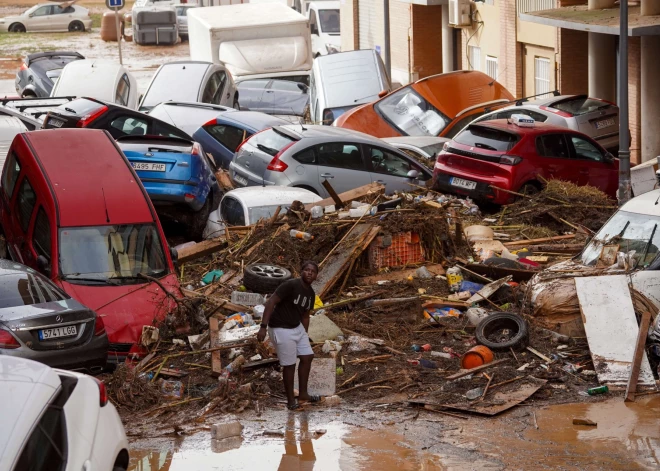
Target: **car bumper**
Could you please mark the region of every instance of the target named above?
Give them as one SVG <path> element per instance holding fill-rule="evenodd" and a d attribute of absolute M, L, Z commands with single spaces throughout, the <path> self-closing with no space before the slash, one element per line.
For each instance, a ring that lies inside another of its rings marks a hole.
<path fill-rule="evenodd" d="M 507 204 L 513 202 L 514 198 L 511 194 L 493 189 L 491 185 L 510 191 L 510 182 L 505 179 L 490 179 L 488 180 L 471 175 L 467 175 L 456 173 L 449 173 L 445 171 L 438 171 L 437 166 L 433 178 L 433 189 L 437 191 L 463 196 L 467 196 L 476 201 L 489 202 L 497 204 Z M 476 183 L 475 189 L 468 189 L 456 186 L 451 184 L 452 177 L 456 177 Z"/>
<path fill-rule="evenodd" d="M 209 188 L 197 185 L 185 184 L 188 182 L 169 182 L 165 183 L 161 180 L 151 181 L 147 179 L 141 179 L 142 182 L 150 198 L 155 206 L 164 205 L 180 205 L 184 208 L 188 208 L 193 211 L 197 211 L 202 208 L 209 194 Z M 188 202 L 185 195 L 190 195 L 195 196 L 193 200 Z"/>
<path fill-rule="evenodd" d="M 92 28 L 93 21 L 90 17 L 90 19 L 87 19 L 81 20 L 86 30 L 88 30 Z"/>
<path fill-rule="evenodd" d="M 0 349 L 0 355 L 14 356 L 33 360 L 42 363 L 54 368 L 78 371 L 94 374 L 100 373 L 106 366 L 109 345 L 107 334 L 97 336 L 93 336 L 91 340 L 86 344 L 75 347 L 58 350 L 45 350 L 37 351 L 24 346 L 14 349 Z"/>
<path fill-rule="evenodd" d="M 11 23 L 0 23 L 0 32 L 8 32 L 10 24 Z"/>
<path fill-rule="evenodd" d="M 229 166 L 229 174 L 231 179 L 235 186 L 240 187 L 271 185 L 289 186 L 291 182 L 287 176 L 280 172 L 276 172 L 268 171 L 264 172 L 263 177 L 247 170 L 243 167 L 239 166 L 232 162 Z"/>

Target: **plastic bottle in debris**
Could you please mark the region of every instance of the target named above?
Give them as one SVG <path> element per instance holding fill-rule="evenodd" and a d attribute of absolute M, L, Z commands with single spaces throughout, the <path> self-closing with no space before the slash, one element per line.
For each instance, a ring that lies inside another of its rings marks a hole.
<path fill-rule="evenodd" d="M 463 280 L 462 272 L 459 267 L 453 267 L 447 270 L 446 275 L 449 287 L 451 292 L 458 292 L 460 288 L 460 285 Z"/>
<path fill-rule="evenodd" d="M 451 359 L 452 357 L 450 353 L 434 351 L 431 351 L 431 356 L 434 357 L 442 358 L 447 359 Z"/>
<path fill-rule="evenodd" d="M 300 240 L 310 241 L 314 239 L 314 236 L 311 234 L 293 229 L 290 232 L 290 236 L 293 238 L 302 239 Z"/>
<path fill-rule="evenodd" d="M 244 356 L 243 355 L 239 355 L 236 359 L 229 364 L 225 369 L 228 373 L 232 373 L 238 371 L 245 364 L 246 360 Z"/>
<path fill-rule="evenodd" d="M 487 310 L 482 308 L 469 308 L 466 313 L 467 317 L 469 321 L 473 326 L 477 326 L 484 318 L 488 317 L 489 314 Z"/>
<path fill-rule="evenodd" d="M 313 207 L 312 207 L 310 212 L 313 219 L 317 219 L 323 216 L 324 212 L 324 208 L 321 206 L 315 206 Z"/>

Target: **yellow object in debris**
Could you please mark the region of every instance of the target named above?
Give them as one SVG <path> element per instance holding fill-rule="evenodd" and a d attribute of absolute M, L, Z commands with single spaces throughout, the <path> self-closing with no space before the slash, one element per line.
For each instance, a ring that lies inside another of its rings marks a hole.
<path fill-rule="evenodd" d="M 316 296 L 315 299 L 314 309 L 319 309 L 323 307 L 323 303 L 319 296 Z"/>

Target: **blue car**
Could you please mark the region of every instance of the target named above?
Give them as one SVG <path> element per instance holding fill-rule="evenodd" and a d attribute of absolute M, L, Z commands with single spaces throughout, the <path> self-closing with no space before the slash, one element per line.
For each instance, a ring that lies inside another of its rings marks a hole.
<path fill-rule="evenodd" d="M 209 161 L 202 148 L 197 142 L 175 137 L 151 136 L 127 136 L 119 138 L 117 142 L 139 177 L 160 217 L 176 221 L 185 225 L 188 237 L 195 240 L 200 240 L 209 215 L 218 205 L 221 195 L 221 191 Z"/>
<path fill-rule="evenodd" d="M 233 111 L 222 113 L 202 126 L 193 134 L 193 138 L 203 146 L 205 150 L 212 155 L 217 167 L 228 168 L 236 150 L 243 141 L 255 133 L 274 126 L 287 125 L 291 123 L 280 118 L 259 112 L 247 111 Z"/>

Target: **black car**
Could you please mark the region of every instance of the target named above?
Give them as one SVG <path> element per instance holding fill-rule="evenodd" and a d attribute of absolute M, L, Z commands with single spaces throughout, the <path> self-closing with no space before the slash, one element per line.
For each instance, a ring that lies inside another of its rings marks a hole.
<path fill-rule="evenodd" d="M 180 138 L 190 141 L 194 139 L 181 130 L 167 123 L 143 113 L 118 105 L 105 102 L 92 98 L 85 97 L 77 99 L 62 105 L 48 112 L 44 120 L 43 129 L 73 128 L 83 128 L 102 129 L 106 130 L 116 139 L 127 136 L 141 136 L 148 135 Z"/>
<path fill-rule="evenodd" d="M 15 89 L 20 96 L 25 98 L 30 97 L 39 97 L 37 98 L 49 97 L 52 89 L 63 68 L 69 63 L 78 60 L 86 58 L 78 52 L 58 51 L 31 54 L 27 55 L 16 75 L 15 84 Z"/>
<path fill-rule="evenodd" d="M 108 345 L 108 339 L 102 319 L 92 310 L 73 299 L 48 279 L 33 269 L 13 261 L 0 259 L 0 355 L 16 356 L 33 360 L 58 368 L 83 371 L 92 374 L 101 372 L 106 365 Z"/>

